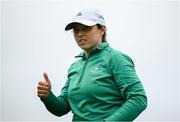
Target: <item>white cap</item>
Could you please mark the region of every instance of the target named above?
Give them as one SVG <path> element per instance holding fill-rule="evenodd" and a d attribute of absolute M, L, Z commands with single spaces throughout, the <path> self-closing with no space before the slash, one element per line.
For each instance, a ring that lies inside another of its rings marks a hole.
<path fill-rule="evenodd" d="M 67 25 L 66 25 L 65 29 L 66 31 L 72 29 L 74 25 L 74 23 L 78 23 L 88 26 L 92 26 L 97 24 L 104 25 L 105 25 L 105 21 L 103 16 L 97 9 L 93 8 L 87 8 L 80 10 L 72 19 L 72 21 Z"/>

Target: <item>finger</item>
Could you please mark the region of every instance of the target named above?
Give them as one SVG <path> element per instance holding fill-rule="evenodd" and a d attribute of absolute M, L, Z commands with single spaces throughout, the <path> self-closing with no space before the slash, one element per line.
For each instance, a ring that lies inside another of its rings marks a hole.
<path fill-rule="evenodd" d="M 45 81 L 40 81 L 39 84 L 41 86 L 47 86 L 47 88 L 49 84 Z"/>
<path fill-rule="evenodd" d="M 46 72 L 44 72 L 43 75 L 46 81 L 46 82 L 50 82 L 49 78 Z"/>
<path fill-rule="evenodd" d="M 38 90 L 38 94 L 48 94 L 48 91 L 46 90 Z"/>
<path fill-rule="evenodd" d="M 41 98 L 46 98 L 48 96 L 45 94 L 38 94 L 37 96 Z"/>
<path fill-rule="evenodd" d="M 44 90 L 49 91 L 49 88 L 46 86 L 40 86 L 40 85 L 36 88 L 39 90 Z"/>

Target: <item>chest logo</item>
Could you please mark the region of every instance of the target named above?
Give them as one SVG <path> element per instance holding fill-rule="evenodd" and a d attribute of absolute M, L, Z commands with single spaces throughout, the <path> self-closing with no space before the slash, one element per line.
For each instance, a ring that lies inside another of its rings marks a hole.
<path fill-rule="evenodd" d="M 95 67 L 89 71 L 94 74 L 95 73 L 96 74 L 101 72 L 101 69 L 97 67 Z"/>

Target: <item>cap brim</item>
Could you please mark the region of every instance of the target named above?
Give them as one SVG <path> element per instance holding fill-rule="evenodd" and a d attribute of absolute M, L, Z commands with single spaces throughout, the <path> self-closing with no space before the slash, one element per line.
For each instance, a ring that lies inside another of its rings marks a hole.
<path fill-rule="evenodd" d="M 70 30 L 74 28 L 74 24 L 78 23 L 88 26 L 92 26 L 97 24 L 98 23 L 86 20 L 79 20 L 71 22 L 65 27 L 66 32 L 67 31 Z"/>

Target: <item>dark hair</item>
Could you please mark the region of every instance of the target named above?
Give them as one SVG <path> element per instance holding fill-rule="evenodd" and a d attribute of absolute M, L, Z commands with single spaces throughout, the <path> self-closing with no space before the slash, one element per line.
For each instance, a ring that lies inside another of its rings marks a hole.
<path fill-rule="evenodd" d="M 105 31 L 102 37 L 102 42 L 107 42 L 106 37 L 106 31 Z M 100 24 L 96 24 L 98 29 L 102 29 L 104 27 Z"/>

